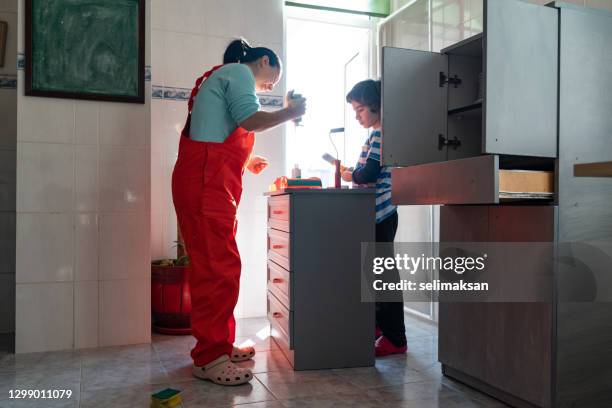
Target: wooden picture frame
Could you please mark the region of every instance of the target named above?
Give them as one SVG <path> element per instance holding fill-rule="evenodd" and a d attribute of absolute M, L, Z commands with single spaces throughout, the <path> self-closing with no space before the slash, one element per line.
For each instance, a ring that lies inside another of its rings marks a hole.
<path fill-rule="evenodd" d="M 31 96 L 139 103 L 145 103 L 144 87 L 145 71 L 144 67 L 145 49 L 145 0 L 26 0 L 25 7 L 25 59 L 25 94 Z"/>
<path fill-rule="evenodd" d="M 4 67 L 5 61 L 6 48 L 7 40 L 8 27 L 8 23 L 4 21 L 0 21 L 0 68 Z"/>

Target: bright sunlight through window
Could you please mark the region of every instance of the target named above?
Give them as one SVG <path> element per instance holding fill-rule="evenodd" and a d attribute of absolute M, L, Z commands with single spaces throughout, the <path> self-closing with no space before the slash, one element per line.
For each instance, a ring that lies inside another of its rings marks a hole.
<path fill-rule="evenodd" d="M 292 122 L 287 125 L 286 140 L 286 156 L 287 174 L 291 174 L 291 169 L 297 163 L 302 171 L 302 177 L 320 177 L 325 188 L 333 185 L 333 167 L 320 157 L 326 152 L 339 157 L 346 166 L 354 166 L 368 134 L 365 129 L 360 128 L 350 105 L 346 103 L 345 95 L 355 83 L 368 78 L 369 72 L 369 46 L 370 32 L 367 18 L 358 26 L 348 24 L 324 22 L 313 20 L 309 10 L 289 7 L 291 11 L 287 19 L 286 31 L 287 39 L 287 90 L 293 89 L 307 98 L 307 114 L 303 117 L 301 126 L 295 127 Z M 346 127 L 345 133 L 336 133 L 331 136 L 337 148 L 338 154 L 330 142 L 329 135 L 330 128 Z M 327 12 L 337 19 L 342 13 Z"/>

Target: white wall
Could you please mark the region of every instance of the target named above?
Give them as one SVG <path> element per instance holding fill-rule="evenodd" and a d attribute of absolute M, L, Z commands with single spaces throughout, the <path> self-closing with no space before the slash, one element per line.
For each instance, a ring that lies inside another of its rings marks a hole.
<path fill-rule="evenodd" d="M 176 218 L 171 196 L 170 183 L 172 170 L 176 160 L 180 132 L 186 119 L 187 107 L 186 97 L 193 86 L 196 78 L 213 66 L 221 63 L 224 50 L 231 40 L 243 36 L 253 45 L 267 46 L 283 56 L 283 0 L 181 0 L 179 8 L 176 1 L 152 0 L 151 19 L 152 26 L 151 41 L 153 98 L 151 102 L 151 173 L 152 177 L 151 228 L 151 254 L 153 259 L 175 256 Z M 241 293 L 235 312 L 236 317 L 264 316 L 266 312 L 266 201 L 262 194 L 275 177 L 284 172 L 284 126 L 257 135 L 255 153 L 268 157 L 272 165 L 261 175 L 254 176 L 247 172 L 244 179 L 244 191 L 239 210 L 238 243 L 242 259 Z M 272 95 L 284 95 L 284 89 L 282 85 L 273 91 Z M 172 94 L 178 94 L 180 98 L 173 98 Z"/>
<path fill-rule="evenodd" d="M 18 73 L 17 110 L 17 169 L 16 352 L 28 352 L 150 342 L 150 152 L 150 83 L 146 82 L 146 104 L 136 104 L 82 101 L 24 96 L 24 72 L 22 68 Z M 24 54 L 25 0 L 19 0 L 19 35 L 18 52 Z M 147 66 L 150 59 L 147 45 Z"/>
<path fill-rule="evenodd" d="M 15 209 L 16 173 L 17 107 L 17 97 L 16 82 L 17 72 L 16 68 L 17 44 L 17 0 L 0 0 L 0 21 L 8 22 L 7 43 L 4 64 L 0 69 L 0 334 L 14 333 L 15 329 Z"/>

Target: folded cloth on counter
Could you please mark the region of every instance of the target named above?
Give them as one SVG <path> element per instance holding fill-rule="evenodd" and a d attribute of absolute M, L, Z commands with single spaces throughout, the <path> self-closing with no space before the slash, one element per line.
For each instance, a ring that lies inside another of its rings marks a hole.
<path fill-rule="evenodd" d="M 270 185 L 269 191 L 277 191 L 285 189 L 298 188 L 322 188 L 322 183 L 320 179 L 316 177 L 306 178 L 289 178 L 285 176 L 281 176 L 276 179 L 273 184 Z"/>

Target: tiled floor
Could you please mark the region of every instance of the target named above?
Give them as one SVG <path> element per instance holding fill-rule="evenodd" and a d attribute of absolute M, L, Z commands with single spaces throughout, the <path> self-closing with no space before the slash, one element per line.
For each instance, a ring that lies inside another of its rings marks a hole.
<path fill-rule="evenodd" d="M 0 355 L 0 408 L 35 407 L 53 408 L 58 407 L 105 408 L 148 407 L 150 395 L 156 391 L 169 387 L 182 390 L 185 407 L 228 407 L 239 405 L 244 408 L 285 407 L 421 407 L 506 407 L 495 400 L 441 376 L 437 355 L 437 332 L 435 327 L 415 319 L 408 319 L 406 323 L 410 353 L 406 356 L 395 356 L 378 359 L 375 367 L 302 372 L 294 372 L 275 344 L 268 337 L 266 319 L 243 319 L 238 322 L 237 343 L 254 344 L 258 352 L 254 360 L 240 364 L 253 368 L 255 379 L 249 384 L 236 387 L 223 387 L 191 377 L 189 351 L 193 344 L 193 338 L 154 335 L 153 344 L 62 352 L 13 355 Z M 71 389 L 74 395 L 68 400 L 9 400 L 10 389 Z"/>

